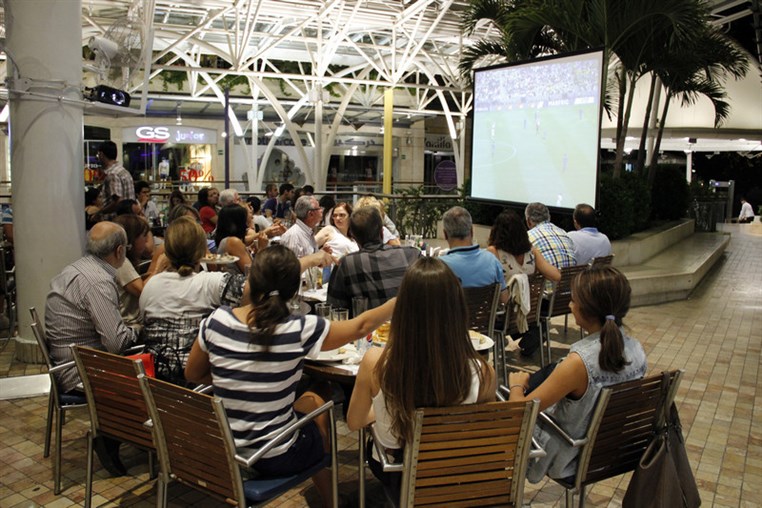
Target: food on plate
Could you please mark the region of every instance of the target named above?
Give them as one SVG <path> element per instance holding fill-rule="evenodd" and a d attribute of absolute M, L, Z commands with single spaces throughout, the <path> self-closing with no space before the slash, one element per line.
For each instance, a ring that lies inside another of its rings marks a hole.
<path fill-rule="evenodd" d="M 388 340 L 389 333 L 390 329 L 390 322 L 386 322 L 381 325 L 373 334 L 373 342 L 385 344 Z"/>
<path fill-rule="evenodd" d="M 344 348 L 338 348 L 337 352 L 338 352 L 339 355 L 345 354 L 347 350 Z"/>
<path fill-rule="evenodd" d="M 469 336 L 472 341 L 477 341 L 478 339 L 478 344 L 483 344 L 485 341 L 485 336 L 478 332 L 473 330 L 469 330 Z"/>

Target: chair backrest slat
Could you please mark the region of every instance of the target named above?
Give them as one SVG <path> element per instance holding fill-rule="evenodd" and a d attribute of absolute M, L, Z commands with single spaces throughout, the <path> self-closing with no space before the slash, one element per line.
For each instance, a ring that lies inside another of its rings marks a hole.
<path fill-rule="evenodd" d="M 78 346 L 73 348 L 75 360 L 77 364 L 89 404 L 94 435 L 103 434 L 148 450 L 154 450 L 152 432 L 143 425 L 148 418 L 148 414 L 140 387 L 136 376 L 144 373 L 142 362 L 90 348 Z"/>
<path fill-rule="evenodd" d="M 546 280 L 541 274 L 537 273 L 528 276 L 530 295 L 530 309 L 526 316 L 527 323 L 531 327 L 538 319 L 538 314 Z M 517 324 L 517 314 L 513 309 L 512 303 L 508 308 L 506 320 L 504 327 L 506 334 L 511 335 L 519 335 Z"/>
<path fill-rule="evenodd" d="M 599 266 L 611 265 L 613 262 L 614 254 L 605 256 L 601 256 L 593 258 L 589 264 L 594 267 Z"/>
<path fill-rule="evenodd" d="M 420 506 L 442 504 L 449 506 L 469 506 L 496 504 L 510 506 L 522 499 L 524 476 L 532 432 L 539 405 L 534 400 L 525 403 L 506 402 L 438 408 L 427 408 L 416 411 L 415 442 L 407 444 L 405 453 L 406 461 L 402 504 Z"/>
<path fill-rule="evenodd" d="M 575 277 L 581 272 L 589 268 L 587 265 L 579 265 L 581 266 L 566 267 L 561 269 L 561 280 L 555 285 L 551 299 L 551 306 L 549 310 L 549 317 L 561 316 L 570 313 L 569 304 L 571 297 L 571 284 Z"/>

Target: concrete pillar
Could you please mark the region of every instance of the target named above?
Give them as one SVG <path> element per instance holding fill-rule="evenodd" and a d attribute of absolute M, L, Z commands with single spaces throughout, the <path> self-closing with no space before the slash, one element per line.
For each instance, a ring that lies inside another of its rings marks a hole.
<path fill-rule="evenodd" d="M 4 4 L 6 33 L 9 66 L 11 159 L 19 328 L 17 355 L 34 352 L 37 348 L 30 327 L 29 307 L 35 306 L 42 316 L 50 280 L 65 266 L 82 255 L 85 240 L 84 219 L 83 147 L 83 110 L 80 99 L 82 59 L 81 0 L 6 0 Z"/>

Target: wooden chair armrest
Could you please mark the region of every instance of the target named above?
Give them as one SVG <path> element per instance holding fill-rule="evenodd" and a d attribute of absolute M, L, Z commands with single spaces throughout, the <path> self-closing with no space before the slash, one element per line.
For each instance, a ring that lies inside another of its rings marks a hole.
<path fill-rule="evenodd" d="M 380 443 L 374 424 L 372 424 L 369 426 L 373 444 L 381 463 L 384 472 L 404 472 L 404 464 L 389 462 L 386 450 Z M 359 445 L 363 446 L 363 442 Z"/>
<path fill-rule="evenodd" d="M 254 453 L 247 457 L 236 454 L 235 459 L 241 466 L 250 467 L 255 463 L 274 447 L 280 444 L 291 436 L 295 432 L 302 428 L 318 416 L 326 412 L 332 413 L 334 404 L 332 400 L 328 402 L 304 416 L 282 430 L 272 439 Z M 334 435 L 331 439 L 335 439 Z"/>
<path fill-rule="evenodd" d="M 538 415 L 538 421 L 542 424 L 546 424 L 546 427 L 554 431 L 571 446 L 575 448 L 578 448 L 586 444 L 588 441 L 587 437 L 579 439 L 575 439 L 570 436 L 548 415 L 541 411 Z"/>

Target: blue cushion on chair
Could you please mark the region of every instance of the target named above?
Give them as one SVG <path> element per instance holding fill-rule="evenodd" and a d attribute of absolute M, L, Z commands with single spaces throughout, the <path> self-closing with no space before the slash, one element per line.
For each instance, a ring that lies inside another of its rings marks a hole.
<path fill-rule="evenodd" d="M 244 481 L 244 491 L 247 501 L 251 503 L 256 502 L 262 502 L 273 498 L 291 488 L 303 482 L 321 470 L 331 465 L 331 458 L 330 454 L 326 454 L 323 460 L 311 467 L 301 472 L 287 476 L 261 476 L 254 479 Z"/>
<path fill-rule="evenodd" d="M 86 404 L 87 401 L 85 396 L 81 394 L 69 393 L 61 393 L 59 396 L 59 401 L 62 406 L 80 404 Z"/>

